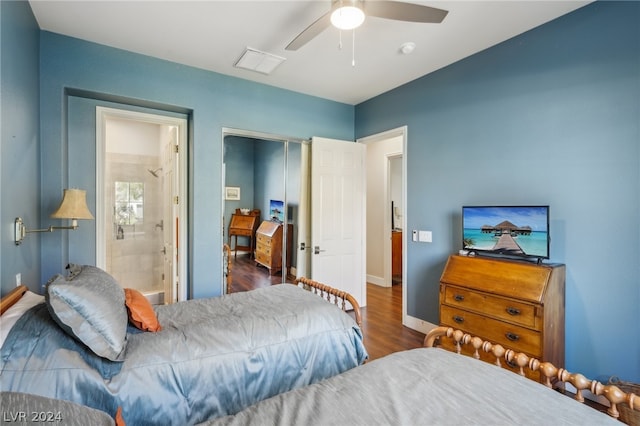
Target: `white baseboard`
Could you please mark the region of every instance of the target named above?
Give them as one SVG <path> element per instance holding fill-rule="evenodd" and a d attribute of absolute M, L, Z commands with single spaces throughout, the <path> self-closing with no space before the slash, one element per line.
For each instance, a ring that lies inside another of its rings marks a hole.
<path fill-rule="evenodd" d="M 412 329 L 420 332 L 426 334 L 431 330 L 437 326 L 437 325 L 420 319 L 412 316 L 406 315 L 406 316 L 402 324 Z"/>
<path fill-rule="evenodd" d="M 373 284 L 378 286 L 387 287 L 391 287 L 388 285 L 386 285 L 383 277 L 375 276 L 367 274 L 367 283 Z"/>

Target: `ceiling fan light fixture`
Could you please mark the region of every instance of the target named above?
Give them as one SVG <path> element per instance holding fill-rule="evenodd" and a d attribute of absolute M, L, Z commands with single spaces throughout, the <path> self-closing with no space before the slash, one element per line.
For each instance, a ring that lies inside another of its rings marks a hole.
<path fill-rule="evenodd" d="M 352 0 L 350 1 L 340 1 L 336 2 L 337 8 L 331 13 L 331 23 L 337 28 L 343 30 L 350 30 L 359 27 L 365 21 L 365 16 L 360 0 Z"/>

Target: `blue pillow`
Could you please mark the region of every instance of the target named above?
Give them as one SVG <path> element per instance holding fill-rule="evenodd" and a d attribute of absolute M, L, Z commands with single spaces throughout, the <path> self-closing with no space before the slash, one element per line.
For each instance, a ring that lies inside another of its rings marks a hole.
<path fill-rule="evenodd" d="M 123 361 L 126 345 L 126 334 L 128 319 L 125 304 L 125 295 L 123 289 L 112 276 L 97 267 L 85 265 L 70 265 L 70 274 L 68 278 L 58 274 L 47 285 L 45 296 L 48 309 L 55 321 L 69 334 L 87 346 L 98 356 L 114 361 Z"/>

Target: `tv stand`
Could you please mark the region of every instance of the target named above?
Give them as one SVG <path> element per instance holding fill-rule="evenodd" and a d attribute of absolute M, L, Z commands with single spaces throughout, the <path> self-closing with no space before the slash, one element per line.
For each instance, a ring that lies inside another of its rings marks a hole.
<path fill-rule="evenodd" d="M 564 313 L 565 297 L 565 266 L 560 264 L 552 265 L 546 264 L 538 265 L 531 262 L 515 261 L 494 257 L 453 255 L 449 257 L 440 281 L 440 325 L 456 328 L 489 341 L 495 342 L 538 359 L 542 359 L 563 367 L 565 355 Z M 517 371 L 517 365 L 505 367 Z M 450 351 L 453 347 L 443 346 Z"/>

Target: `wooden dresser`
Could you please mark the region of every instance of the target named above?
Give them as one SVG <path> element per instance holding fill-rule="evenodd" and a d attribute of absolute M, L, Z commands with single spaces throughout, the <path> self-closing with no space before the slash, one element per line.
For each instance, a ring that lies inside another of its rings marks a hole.
<path fill-rule="evenodd" d="M 256 264 L 260 264 L 266 267 L 270 270 L 270 274 L 274 275 L 283 269 L 282 255 L 283 227 L 281 223 L 274 221 L 263 221 L 258 228 L 256 232 L 256 243 L 255 258 Z M 284 267 L 287 274 L 291 265 L 293 225 L 287 224 L 287 259 Z"/>
<path fill-rule="evenodd" d="M 440 324 L 452 327 L 542 360 L 551 362 L 560 368 L 564 367 L 565 355 L 565 313 L 565 265 L 536 264 L 522 261 L 452 255 L 448 260 L 440 281 Z M 504 366 L 515 370 L 515 365 Z M 530 378 L 539 379 L 536 373 Z M 453 350 L 452 346 L 443 345 L 448 349 Z"/>

